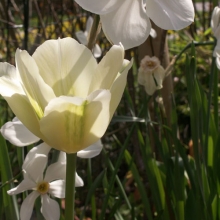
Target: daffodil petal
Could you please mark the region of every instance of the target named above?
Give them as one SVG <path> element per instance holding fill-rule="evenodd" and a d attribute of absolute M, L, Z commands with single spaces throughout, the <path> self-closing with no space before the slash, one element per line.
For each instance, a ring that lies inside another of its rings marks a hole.
<path fill-rule="evenodd" d="M 127 76 L 129 69 L 132 67 L 133 63 L 133 59 L 132 61 L 128 62 L 126 66 L 123 70 L 121 74 L 117 77 L 112 86 L 110 90 L 112 96 L 110 106 L 110 119 L 111 119 L 117 107 L 118 106 L 124 91 L 126 84 L 127 80 Z"/>
<path fill-rule="evenodd" d="M 80 6 L 86 10 L 96 14 L 103 14 L 108 13 L 114 10 L 120 6 L 124 1 L 125 0 L 110 0 L 112 1 L 106 0 L 101 0 L 103 1 L 97 0 L 76 0 L 76 1 Z"/>
<path fill-rule="evenodd" d="M 106 54 L 98 65 L 97 68 L 96 72 L 93 75 L 92 81 L 90 87 L 90 92 L 92 92 L 98 89 L 110 89 L 122 65 L 124 57 L 124 47 L 115 45 L 111 47 L 111 48 Z"/>
<path fill-rule="evenodd" d="M 76 97 L 66 97 L 62 96 L 51 101 L 45 110 L 45 116 L 40 120 L 41 131 L 47 138 L 48 144 L 54 148 L 60 150 L 64 151 L 68 153 L 74 153 L 85 148 L 94 143 L 102 136 L 107 128 L 109 121 L 109 106 L 111 95 L 108 90 L 97 90 L 89 95 L 86 100 L 81 99 Z"/>
<path fill-rule="evenodd" d="M 80 187 L 84 185 L 84 183 L 81 177 L 76 173 L 75 176 L 75 187 Z"/>
<path fill-rule="evenodd" d="M 43 115 L 43 111 L 45 107 L 51 99 L 55 97 L 55 95 L 52 89 L 44 82 L 39 73 L 39 70 L 34 60 L 27 52 L 28 51 L 22 51 L 18 49 L 17 49 L 15 57 L 16 57 L 16 62 L 19 73 L 22 81 L 23 87 L 28 98 L 35 111 L 40 119 Z"/>
<path fill-rule="evenodd" d="M 29 145 L 34 143 L 40 140 L 39 138 L 32 133 L 18 120 L 19 121 L 13 121 L 5 123 L 1 128 L 1 133 L 5 139 L 9 141 L 11 143 L 16 146 L 20 146 L 21 147 Z"/>
<path fill-rule="evenodd" d="M 211 23 L 211 27 L 214 33 L 215 33 L 216 30 L 220 23 L 219 19 L 220 15 L 220 8 L 217 6 L 216 6 L 213 11 L 212 14 Z"/>
<path fill-rule="evenodd" d="M 47 157 L 49 152 L 51 149 L 52 148 L 45 143 L 41 143 L 41 144 L 37 146 L 32 148 L 28 153 L 26 156 L 22 166 L 22 170 L 23 169 L 27 171 L 28 170 L 28 166 L 31 166 L 34 161 L 35 157 L 38 155 L 45 155 L 45 157 Z M 42 169 L 44 169 L 43 167 Z"/>
<path fill-rule="evenodd" d="M 54 181 L 54 180 L 58 179 L 65 180 L 66 176 L 66 162 L 60 163 L 62 162 L 58 162 L 54 163 L 49 166 L 48 167 L 46 171 L 46 172 L 44 180 L 48 182 Z"/>
<path fill-rule="evenodd" d="M 39 68 L 41 76 L 48 85 L 52 87 L 56 96 L 67 95 L 73 96 L 86 97 L 88 93 L 89 86 L 91 82 L 91 78 L 94 73 L 97 63 L 90 50 L 83 45 L 78 43 L 77 41 L 71 38 L 66 38 L 62 39 L 54 40 L 49 40 L 44 43 L 39 47 L 38 47 L 33 56 Z"/>
<path fill-rule="evenodd" d="M 154 77 L 157 83 L 157 89 L 161 89 L 163 87 L 162 83 L 163 85 L 163 81 L 165 77 L 165 71 L 163 67 L 161 66 L 160 66 L 156 69 L 155 69 L 154 73 Z"/>
<path fill-rule="evenodd" d="M 193 5 L 192 0 L 165 0 L 161 1 L 155 0 L 146 0 L 146 10 L 147 14 L 157 26 L 163 29 L 170 30 L 179 30 L 188 26 L 193 22 L 194 18 L 194 9 Z"/>
<path fill-rule="evenodd" d="M 60 198 L 65 198 L 65 181 L 63 180 L 55 180 L 57 181 L 50 182 L 50 186 L 49 193 L 55 197 Z"/>
<path fill-rule="evenodd" d="M 21 220 L 30 220 L 32 215 L 34 205 L 35 201 L 40 194 L 35 191 L 33 192 L 26 197 L 21 206 L 20 212 L 20 216 Z"/>
<path fill-rule="evenodd" d="M 100 154 L 101 150 L 102 150 L 103 146 L 101 142 L 101 140 L 98 140 L 97 142 L 91 145 L 83 150 L 82 150 L 78 152 L 77 151 L 77 156 L 81 158 L 92 158 Z"/>
<path fill-rule="evenodd" d="M 90 33 L 93 23 L 93 19 L 90 15 L 89 18 L 87 20 L 86 24 L 86 28 L 85 32 Z"/>
<path fill-rule="evenodd" d="M 60 208 L 58 204 L 55 200 L 51 199 L 50 198 L 47 194 L 41 196 L 41 204 L 42 202 L 41 212 L 46 220 L 59 220 L 60 218 Z"/>
<path fill-rule="evenodd" d="M 84 32 L 80 31 L 77 31 L 75 34 L 80 43 L 84 44 L 82 45 L 87 45 L 88 43 L 87 37 L 85 36 Z"/>
<path fill-rule="evenodd" d="M 99 45 L 97 44 L 96 43 L 92 51 L 95 58 L 99 58 L 102 54 L 102 51 Z"/>
<path fill-rule="evenodd" d="M 26 161 L 24 162 L 22 167 L 24 172 L 24 179 L 29 179 L 27 178 L 34 180 L 36 182 L 41 181 L 43 178 L 43 173 L 45 168 L 47 164 L 47 159 L 48 159 L 46 155 L 45 154 L 41 154 L 35 153 L 37 154 L 33 154 L 33 156 L 28 155 L 29 158 L 28 161 Z"/>
<path fill-rule="evenodd" d="M 18 186 L 7 191 L 7 192 L 9 195 L 13 195 L 21 193 L 25 191 L 30 190 L 36 186 L 36 183 L 30 179 L 26 179 L 22 181 Z"/>
<path fill-rule="evenodd" d="M 151 27 L 150 21 L 146 13 L 142 0 L 125 0 L 116 10 L 111 12 L 107 14 L 104 14 L 100 16 L 103 31 L 110 42 L 114 44 L 119 44 L 120 41 L 126 50 L 140 45 L 146 40 L 150 33 Z"/>

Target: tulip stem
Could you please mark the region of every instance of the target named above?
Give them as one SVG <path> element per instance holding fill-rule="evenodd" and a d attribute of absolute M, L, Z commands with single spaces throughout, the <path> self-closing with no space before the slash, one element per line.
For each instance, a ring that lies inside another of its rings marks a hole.
<path fill-rule="evenodd" d="M 76 162 L 77 154 L 75 153 L 73 154 L 66 154 L 67 161 L 66 166 L 66 179 L 65 204 L 65 219 L 72 220 L 74 220 L 74 214 L 75 196 L 75 180 L 76 166 Z"/>

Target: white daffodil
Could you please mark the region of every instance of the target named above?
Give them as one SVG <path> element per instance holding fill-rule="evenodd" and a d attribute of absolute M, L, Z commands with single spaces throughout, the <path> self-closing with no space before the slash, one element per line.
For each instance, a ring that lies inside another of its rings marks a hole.
<path fill-rule="evenodd" d="M 217 41 L 217 43 L 215 47 L 213 52 L 213 56 L 216 57 L 216 65 L 219 70 L 220 68 L 220 8 L 217 6 L 216 6 L 213 11 L 211 21 L 211 27 L 214 35 Z"/>
<path fill-rule="evenodd" d="M 153 57 L 145 56 L 141 61 L 140 67 L 138 71 L 138 83 L 144 86 L 145 88 L 145 90 L 148 95 L 152 95 L 155 91 L 162 88 L 163 87 L 162 84 L 165 77 L 165 72 L 164 68 L 160 65 L 160 62 L 158 58 L 157 57 Z"/>
<path fill-rule="evenodd" d="M 137 46 L 141 44 L 146 40 L 150 33 L 151 28 L 150 19 L 159 27 L 163 29 L 169 30 L 178 30 L 183 28 L 189 25 L 193 22 L 194 18 L 194 9 L 193 5 L 192 0 L 160 0 L 162 1 L 154 0 L 104 0 L 75 0 L 79 5 L 86 10 L 100 15 L 100 19 L 102 24 L 103 31 L 108 39 L 115 44 L 122 42 L 123 46 L 127 49 Z"/>
<path fill-rule="evenodd" d="M 213 11 L 211 21 L 211 27 L 214 34 L 214 35 L 217 39 L 220 38 L 220 8 L 217 6 L 216 6 Z"/>
<path fill-rule="evenodd" d="M 38 142 L 40 139 L 29 131 L 16 117 L 11 121 L 6 123 L 1 127 L 0 131 L 3 137 L 15 146 L 22 147 Z M 83 150 L 77 152 L 77 156 L 81 158 L 92 158 L 98 155 L 101 151 L 103 147 L 103 146 L 100 139 L 97 142 L 88 147 Z M 38 153 L 44 154 L 48 154 L 51 148 L 51 147 L 44 143 L 44 145 L 40 145 L 38 146 L 43 146 L 45 148 L 42 153 L 39 148 Z M 61 155 L 64 152 L 60 152 Z"/>
<path fill-rule="evenodd" d="M 88 45 L 88 40 L 92 26 L 93 22 L 93 19 L 90 15 L 89 18 L 88 17 L 86 25 L 86 29 L 83 33 L 83 31 L 78 31 L 75 33 L 77 38 L 81 44 L 82 43 L 84 45 Z M 95 58 L 99 58 L 102 54 L 102 51 L 99 45 L 97 44 L 95 44 L 93 49 L 92 51 Z"/>
<path fill-rule="evenodd" d="M 75 153 L 86 148 L 99 140 L 103 136 L 118 105 L 121 99 L 126 83 L 127 74 L 133 63 L 124 59 L 124 47 L 114 45 L 107 54 L 106 54 L 98 65 L 90 50 L 70 37 L 56 40 L 48 40 L 39 47 L 31 57 L 26 51 L 17 50 L 15 56 L 16 64 L 16 68 L 8 63 L 0 63 L 0 93 L 6 100 L 14 113 L 29 131 L 49 145 L 56 149 L 69 153 Z"/>
<path fill-rule="evenodd" d="M 56 163 L 49 165 L 44 176 L 44 171 L 47 164 L 47 154 L 48 148 L 44 146 L 46 144 L 44 143 L 39 146 L 32 149 L 27 155 L 22 167 L 23 171 L 24 180 L 16 187 L 8 191 L 8 194 L 11 195 L 18 194 L 27 190 L 34 190 L 26 197 L 21 206 L 20 212 L 20 216 L 21 220 L 27 220 L 31 219 L 34 204 L 37 197 L 41 196 L 41 212 L 46 220 L 60 220 L 60 211 L 59 204 L 53 199 L 49 197 L 51 196 L 59 198 L 65 198 L 65 177 L 66 161 L 64 161 L 62 157 Z M 75 183 L 76 187 L 79 186 L 83 186 L 83 182 L 80 177 L 76 173 L 76 179 Z"/>

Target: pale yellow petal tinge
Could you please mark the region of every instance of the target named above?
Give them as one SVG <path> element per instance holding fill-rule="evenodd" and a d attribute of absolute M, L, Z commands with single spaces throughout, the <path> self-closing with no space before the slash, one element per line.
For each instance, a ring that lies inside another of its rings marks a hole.
<path fill-rule="evenodd" d="M 64 151 L 68 153 L 74 153 L 83 149 L 96 142 L 104 133 L 109 123 L 109 108 L 111 97 L 111 93 L 107 90 L 98 90 L 88 96 L 87 99 L 84 99 L 76 97 L 70 97 L 62 96 L 58 98 L 53 99 L 45 109 L 45 115 L 40 121 L 41 132 L 47 137 L 47 144 L 59 150 Z"/>

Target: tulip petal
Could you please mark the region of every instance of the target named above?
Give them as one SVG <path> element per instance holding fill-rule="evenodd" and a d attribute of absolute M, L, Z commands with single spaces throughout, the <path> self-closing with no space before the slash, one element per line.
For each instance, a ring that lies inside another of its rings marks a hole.
<path fill-rule="evenodd" d="M 126 85 L 127 79 L 127 75 L 129 70 L 132 66 L 133 64 L 133 60 L 125 62 L 128 64 L 124 67 L 124 68 L 122 72 L 117 78 L 114 82 L 110 90 L 112 96 L 110 106 L 110 119 L 111 119 L 120 101 L 124 91 Z"/>
<path fill-rule="evenodd" d="M 7 102 L 14 113 L 25 126 L 26 127 L 35 135 L 42 139 L 43 137 L 39 129 L 39 120 L 31 105 L 29 101 L 25 95 L 15 94 L 14 95 L 7 97 L 9 96 L 4 96 L 4 98 Z"/>
<path fill-rule="evenodd" d="M 105 90 L 99 90 L 92 93 L 88 96 L 86 100 L 81 99 L 76 97 L 66 97 L 62 96 L 51 101 L 45 110 L 45 116 L 40 120 L 41 131 L 47 138 L 48 144 L 56 149 L 69 153 L 74 153 L 85 148 L 94 143 L 102 136 L 107 128 L 109 121 L 109 106 L 111 95 L 109 91 Z"/>
<path fill-rule="evenodd" d="M 73 96 L 85 97 L 88 95 L 88 91 L 91 80 L 90 80 L 95 70 L 97 63 L 90 50 L 83 45 L 78 43 L 77 41 L 71 38 L 66 38 L 62 39 L 54 40 L 49 40 L 44 43 L 39 47 L 38 47 L 33 56 L 39 68 L 41 76 L 48 85 L 52 87 L 56 96 L 66 95 Z"/>
<path fill-rule="evenodd" d="M 58 204 L 55 200 L 48 198 L 50 197 L 46 194 L 41 196 L 41 204 L 42 202 L 41 212 L 46 220 L 59 220 L 60 218 L 60 208 Z"/>
<path fill-rule="evenodd" d="M 117 75 L 121 68 L 123 62 L 124 56 L 124 50 L 122 46 L 113 45 L 111 48 L 106 54 L 98 65 L 97 68 L 96 72 L 93 75 L 92 81 L 90 86 L 90 90 L 88 91 L 92 92 L 98 89 L 110 89 Z"/>
<path fill-rule="evenodd" d="M 103 30 L 108 40 L 114 44 L 119 44 L 120 41 L 126 50 L 138 46 L 144 42 L 150 34 L 151 26 L 150 21 L 146 13 L 142 0 L 125 0 L 123 4 L 114 11 L 100 16 L 101 21 Z"/>
<path fill-rule="evenodd" d="M 17 49 L 15 57 L 18 70 L 23 84 L 23 88 L 30 102 L 39 118 L 43 117 L 43 111 L 45 107 L 51 99 L 55 97 L 55 96 L 52 89 L 44 82 L 39 73 L 38 67 L 37 66 L 34 60 L 27 52 L 28 51 L 22 51 L 18 49 Z"/>
<path fill-rule="evenodd" d="M 50 184 L 49 193 L 55 197 L 60 198 L 65 198 L 65 181 L 63 180 L 55 180 L 57 181 L 50 182 Z"/>
<path fill-rule="evenodd" d="M 48 167 L 46 171 L 45 177 L 44 180 L 48 182 L 54 181 L 54 180 L 58 179 L 65 180 L 66 178 L 66 161 L 65 163 L 57 162 L 55 163 L 54 163 L 49 166 Z"/>
<path fill-rule="evenodd" d="M 93 13 L 98 14 L 105 14 L 110 12 L 114 10 L 120 6 L 124 1 L 125 0 L 110 0 L 112 1 L 106 0 L 101 0 L 103 1 L 97 0 L 76 0 L 77 3 L 84 9 Z"/>
<path fill-rule="evenodd" d="M 146 10 L 147 14 L 157 26 L 163 29 L 170 30 L 179 30 L 186 27 L 192 23 L 194 19 L 194 9 L 193 5 L 192 0 L 165 0 L 161 1 L 155 0 L 146 0 Z"/>
<path fill-rule="evenodd" d="M 38 137 L 33 134 L 18 120 L 19 121 L 13 121 L 5 123 L 1 128 L 1 133 L 5 139 L 9 141 L 11 143 L 16 146 L 26 146 L 34 143 L 40 140 Z"/>
<path fill-rule="evenodd" d="M 86 148 L 85 149 L 78 152 L 77 153 L 77 157 L 84 158 L 92 158 L 100 154 L 101 150 L 102 150 L 103 146 L 101 142 L 101 140 L 98 140 L 97 142 Z"/>
<path fill-rule="evenodd" d="M 40 194 L 35 191 L 33 192 L 26 197 L 21 206 L 20 213 L 21 220 L 30 220 L 32 214 L 35 201 L 39 195 Z"/>
<path fill-rule="evenodd" d="M 25 191 L 30 190 L 35 187 L 36 187 L 36 183 L 30 179 L 24 179 L 18 186 L 7 191 L 8 194 L 11 195 L 15 195 L 21 193 Z"/>
<path fill-rule="evenodd" d="M 13 66 L 9 64 L 4 62 L 5 63 L 0 63 L 0 81 L 1 85 L 0 90 L 0 94 L 3 96 L 12 96 L 12 95 L 17 93 L 20 94 L 25 94 L 19 80 L 18 76 L 16 72 L 16 68 Z"/>

